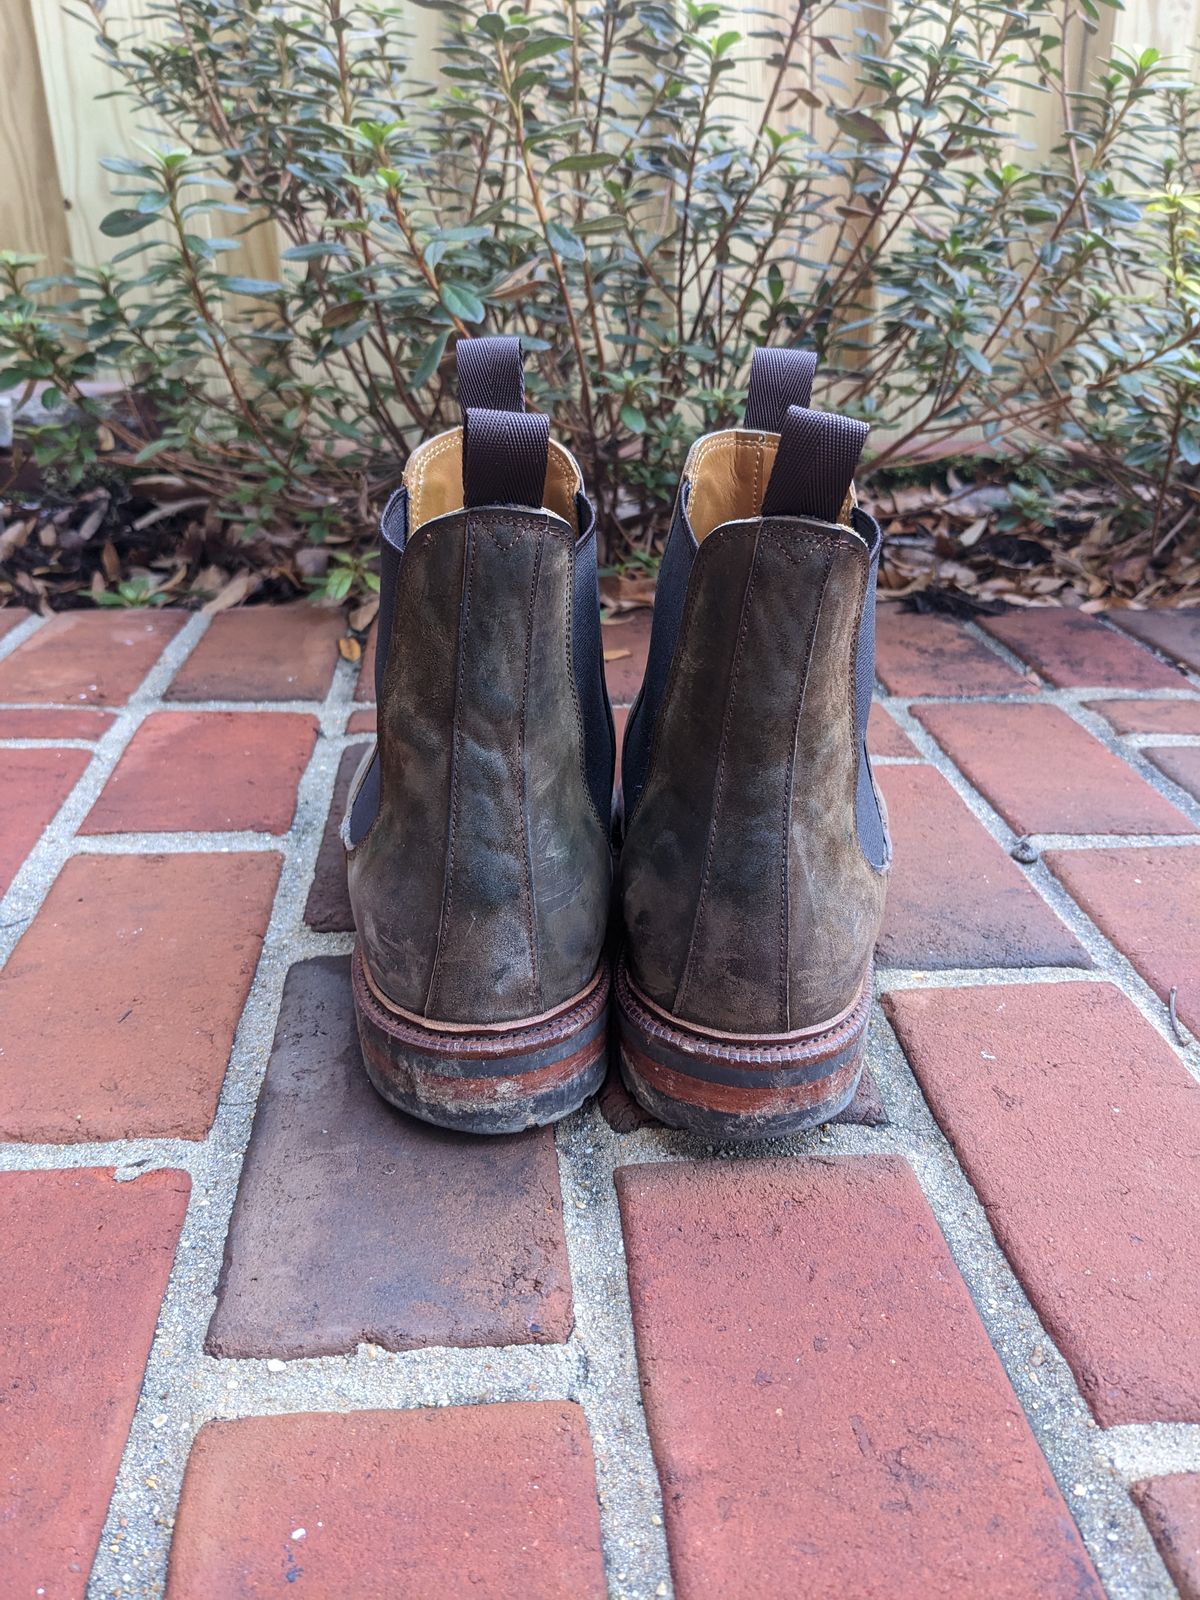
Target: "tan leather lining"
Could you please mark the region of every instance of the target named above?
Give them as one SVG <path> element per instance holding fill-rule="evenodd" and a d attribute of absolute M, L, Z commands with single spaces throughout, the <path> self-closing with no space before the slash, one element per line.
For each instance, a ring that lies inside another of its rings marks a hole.
<path fill-rule="evenodd" d="M 411 454 L 402 479 L 409 492 L 409 535 L 427 522 L 463 507 L 462 462 L 462 428 L 456 427 L 423 443 Z M 582 488 L 581 474 L 572 456 L 562 446 L 550 440 L 542 507 L 563 518 L 578 536 L 575 496 Z"/>
<path fill-rule="evenodd" d="M 728 522 L 752 519 L 760 515 L 763 497 L 779 446 L 779 434 L 732 428 L 703 437 L 692 446 L 683 473 L 689 483 L 688 518 L 698 543 L 716 528 Z M 840 525 L 849 525 L 850 512 L 857 503 L 852 485 L 838 519 Z"/>

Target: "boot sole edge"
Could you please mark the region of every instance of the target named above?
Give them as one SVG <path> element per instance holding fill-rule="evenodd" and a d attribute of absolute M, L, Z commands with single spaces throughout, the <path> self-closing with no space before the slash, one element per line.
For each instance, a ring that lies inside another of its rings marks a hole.
<path fill-rule="evenodd" d="M 600 1087 L 606 1072 L 610 979 L 606 961 L 577 1002 L 547 1019 L 478 1031 L 425 1028 L 386 1009 L 373 994 L 360 949 L 356 943 L 351 966 L 354 1004 L 365 1069 L 374 1089 L 393 1106 L 425 1122 L 456 1131 L 483 1134 L 509 1134 L 554 1123 L 580 1107 Z"/>
<path fill-rule="evenodd" d="M 642 1106 L 666 1125 L 719 1141 L 749 1142 L 801 1133 L 823 1124 L 847 1108 L 861 1079 L 872 996 L 871 973 L 866 974 L 856 1004 L 824 1029 L 808 1029 L 793 1039 L 720 1036 L 667 1016 L 642 997 L 629 975 L 623 954 L 617 967 L 616 990 L 620 1067 L 627 1089 Z"/>

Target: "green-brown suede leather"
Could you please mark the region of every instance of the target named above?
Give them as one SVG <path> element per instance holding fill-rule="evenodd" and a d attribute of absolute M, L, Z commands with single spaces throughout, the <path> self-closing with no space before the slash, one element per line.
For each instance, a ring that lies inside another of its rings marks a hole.
<path fill-rule="evenodd" d="M 854 653 L 870 567 L 867 544 L 855 531 L 810 519 L 770 517 L 725 524 L 702 540 L 691 574 L 681 632 L 653 739 L 646 786 L 627 827 L 621 867 L 626 959 L 634 982 L 648 998 L 678 1019 L 703 1028 L 750 1035 L 784 1033 L 827 1023 L 853 1002 L 869 969 L 883 910 L 886 876 L 865 858 L 856 829 L 855 798 L 859 756 L 854 713 Z"/>
<path fill-rule="evenodd" d="M 393 634 L 377 716 L 382 795 L 378 816 L 348 858 L 350 893 L 365 962 L 378 988 L 396 1005 L 431 1020 L 479 1025 L 528 1019 L 559 1006 L 585 988 L 597 970 L 604 939 L 611 871 L 607 824 L 597 815 L 586 783 L 581 716 L 571 658 L 574 533 L 552 513 L 490 508 L 450 513 L 412 534 L 400 568 Z"/>

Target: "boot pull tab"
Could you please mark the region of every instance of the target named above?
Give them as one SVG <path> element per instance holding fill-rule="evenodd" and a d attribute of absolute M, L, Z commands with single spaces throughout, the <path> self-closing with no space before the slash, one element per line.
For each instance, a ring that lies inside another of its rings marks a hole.
<path fill-rule="evenodd" d="M 471 409 L 464 411 L 463 436 L 463 478 L 464 506 L 510 505 L 538 509 L 543 505 L 548 458 L 549 418 L 545 413 Z"/>
<path fill-rule="evenodd" d="M 512 505 L 540 508 L 543 502 L 548 453 L 549 417 L 525 410 L 522 343 L 518 337 L 485 336 L 459 339 L 454 347 L 459 398 L 463 411 L 463 486 L 465 506 Z"/>
<path fill-rule="evenodd" d="M 758 349 L 753 353 L 747 396 L 744 426 L 750 431 L 779 432 L 789 406 L 809 407 L 817 361 L 815 352 L 792 347 L 769 346 Z"/>
<path fill-rule="evenodd" d="M 523 412 L 525 407 L 523 356 L 521 341 L 518 337 L 483 336 L 459 338 L 455 347 L 457 386 L 460 405 L 464 412 L 470 409 L 482 409 L 506 412 Z"/>
<path fill-rule="evenodd" d="M 839 414 L 814 411 L 793 405 L 788 408 L 781 427 L 777 455 L 763 499 L 762 516 L 800 516 L 838 524 L 869 429 L 868 424 Z"/>

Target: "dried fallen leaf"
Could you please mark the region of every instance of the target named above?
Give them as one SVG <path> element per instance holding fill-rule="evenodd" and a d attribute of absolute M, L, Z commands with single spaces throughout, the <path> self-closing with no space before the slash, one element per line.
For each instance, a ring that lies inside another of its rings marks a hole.
<path fill-rule="evenodd" d="M 351 611 L 348 619 L 350 627 L 356 632 L 364 632 L 374 620 L 379 608 L 379 600 L 377 596 L 373 596 Z"/>
<path fill-rule="evenodd" d="M 343 637 L 338 639 L 338 650 L 343 659 L 352 662 L 359 662 L 362 657 L 362 647 L 358 640 L 348 637 Z"/>
<path fill-rule="evenodd" d="M 603 654 L 603 658 L 605 662 L 615 661 L 628 658 L 632 655 L 632 651 L 628 649 L 621 649 L 617 650 L 605 650 Z"/>
<path fill-rule="evenodd" d="M 237 574 L 221 589 L 219 593 L 202 608 L 204 614 L 213 615 L 237 605 L 243 601 L 260 586 L 261 580 L 257 575 L 244 571 Z"/>

